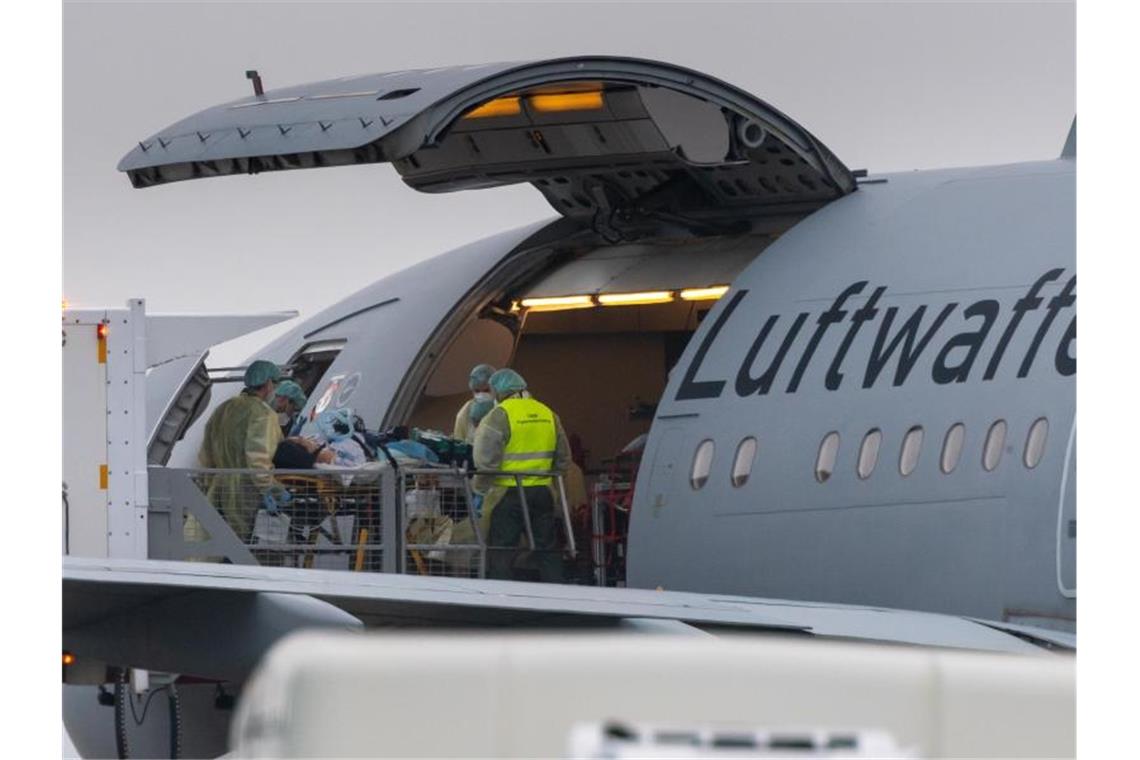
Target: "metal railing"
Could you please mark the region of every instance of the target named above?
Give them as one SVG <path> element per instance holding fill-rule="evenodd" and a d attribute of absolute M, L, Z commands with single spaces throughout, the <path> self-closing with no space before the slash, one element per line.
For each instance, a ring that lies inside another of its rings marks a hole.
<path fill-rule="evenodd" d="M 400 521 L 404 543 L 400 556 L 400 573 L 456 577 L 486 577 L 486 545 L 466 470 L 455 468 L 422 466 L 399 468 Z"/>
<path fill-rule="evenodd" d="M 373 572 L 403 573 L 453 577 L 487 577 L 487 551 L 565 552 L 575 558 L 577 549 L 562 476 L 555 472 L 467 471 L 448 466 L 392 466 L 384 462 L 353 470 L 250 470 L 149 468 L 148 542 L 150 558 Z M 471 475 L 515 480 L 525 529 L 525 547 L 489 547 L 471 483 Z M 565 534 L 565 546 L 554 549 L 537 547 L 524 478 L 550 478 Z"/>
<path fill-rule="evenodd" d="M 633 482 L 605 479 L 595 483 L 590 502 L 593 579 L 597 586 L 607 586 L 625 582 L 626 539 L 633 493 Z"/>
<path fill-rule="evenodd" d="M 391 468 L 380 466 L 356 470 L 247 470 L 151 468 L 148 534 L 149 556 L 153 558 L 379 572 L 394 572 L 397 553 L 392 534 L 384 526 L 399 524 Z"/>
<path fill-rule="evenodd" d="M 572 558 L 577 556 L 577 551 L 572 523 L 565 488 L 564 478 L 560 473 L 553 471 L 524 471 L 480 470 L 475 473 L 482 476 L 492 476 L 497 478 L 510 477 L 515 481 L 515 486 L 520 500 L 529 549 L 537 552 L 531 521 L 530 512 L 526 498 L 525 488 L 522 482 L 524 478 L 551 478 L 557 486 L 558 507 L 561 511 L 567 544 L 566 550 Z"/>
<path fill-rule="evenodd" d="M 481 470 L 470 473 L 461 469 L 432 466 L 400 468 L 400 512 L 405 544 L 400 554 L 400 573 L 454 577 L 487 577 L 488 552 L 517 552 L 520 546 L 490 546 L 476 496 L 471 489 L 471 476 L 512 479 L 520 502 L 526 540 L 525 550 L 533 554 L 556 552 L 576 557 L 577 549 L 562 476 L 554 471 L 519 471 Z M 533 477 L 550 478 L 556 488 L 555 495 L 565 533 L 566 546 L 550 549 L 537 546 L 523 479 Z"/>

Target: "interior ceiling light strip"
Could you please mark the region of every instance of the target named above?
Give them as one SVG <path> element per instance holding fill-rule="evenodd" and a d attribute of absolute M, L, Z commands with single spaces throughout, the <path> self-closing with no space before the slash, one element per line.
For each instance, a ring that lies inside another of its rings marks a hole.
<path fill-rule="evenodd" d="M 572 309 L 589 308 L 594 306 L 593 299 L 587 295 L 578 295 L 576 296 L 546 297 L 540 298 L 529 298 L 521 300 L 521 306 L 534 311 L 555 311 Z"/>
<path fill-rule="evenodd" d="M 462 118 L 467 119 L 515 115 L 521 113 L 520 96 L 508 96 L 491 100 L 477 107 L 465 114 Z"/>
<path fill-rule="evenodd" d="M 620 293 L 603 294 L 598 296 L 598 301 L 601 305 L 606 306 L 641 305 L 673 302 L 674 298 L 672 291 L 652 291 L 654 292 Z"/>
<path fill-rule="evenodd" d="M 604 106 L 602 91 L 589 91 L 585 92 L 550 94 L 538 94 L 528 97 L 529 103 L 534 110 L 540 112 L 558 112 L 588 110 L 598 110 Z"/>
<path fill-rule="evenodd" d="M 657 291 L 622 293 L 606 293 L 595 296 L 585 295 L 527 298 L 512 302 L 512 312 L 523 308 L 532 311 L 557 311 L 571 309 L 589 308 L 597 305 L 608 306 L 628 306 L 660 304 L 673 302 L 678 297 L 686 301 L 715 300 L 721 298 L 729 289 L 728 285 L 684 289 L 677 293 L 670 291 Z"/>
<path fill-rule="evenodd" d="M 696 301 L 699 300 L 715 300 L 721 298 L 728 290 L 730 286 L 724 285 L 704 288 L 694 288 L 682 290 L 679 295 L 682 300 Z"/>

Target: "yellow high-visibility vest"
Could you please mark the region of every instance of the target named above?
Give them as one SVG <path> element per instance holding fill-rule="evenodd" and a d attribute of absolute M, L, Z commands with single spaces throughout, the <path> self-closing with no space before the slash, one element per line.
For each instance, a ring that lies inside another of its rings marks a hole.
<path fill-rule="evenodd" d="M 554 414 L 550 408 L 535 399 L 513 397 L 500 402 L 499 406 L 507 415 L 510 427 L 510 437 L 505 447 L 500 469 L 507 472 L 548 471 L 552 470 L 557 442 L 557 434 Z M 553 479 L 548 476 L 526 476 L 521 478 L 523 487 L 550 485 Z M 516 478 L 503 476 L 496 479 L 495 485 L 516 487 Z"/>

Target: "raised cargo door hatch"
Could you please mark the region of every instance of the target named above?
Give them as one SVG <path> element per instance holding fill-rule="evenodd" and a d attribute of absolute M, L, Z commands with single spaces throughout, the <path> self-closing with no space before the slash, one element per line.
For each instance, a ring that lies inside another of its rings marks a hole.
<path fill-rule="evenodd" d="M 731 85 L 698 72 L 659 62 L 616 57 L 580 57 L 521 63 L 503 63 L 407 71 L 352 77 L 269 91 L 204 110 L 140 142 L 118 165 L 137 187 L 232 174 L 391 162 L 409 186 L 429 193 L 530 182 L 565 216 L 612 220 L 645 215 L 728 216 L 821 205 L 856 189 L 852 173 L 807 131 L 774 108 Z"/>

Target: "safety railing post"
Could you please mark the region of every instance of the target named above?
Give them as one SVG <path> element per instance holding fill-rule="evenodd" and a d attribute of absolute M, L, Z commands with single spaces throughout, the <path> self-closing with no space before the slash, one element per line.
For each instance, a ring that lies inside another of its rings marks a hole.
<path fill-rule="evenodd" d="M 563 476 L 559 474 L 555 476 L 558 485 L 562 511 L 565 525 L 569 554 L 572 559 L 576 558 L 576 545 L 573 530 L 572 520 L 569 511 L 569 507 L 565 490 Z"/>
<path fill-rule="evenodd" d="M 602 534 L 602 511 L 601 500 L 597 492 L 598 484 L 596 484 L 594 494 L 591 500 L 591 529 L 593 552 L 593 562 L 595 570 L 595 579 L 598 586 L 602 587 L 606 586 L 605 555 L 605 546 Z"/>
<path fill-rule="evenodd" d="M 476 515 L 473 506 L 471 481 L 467 479 L 463 470 L 456 466 L 454 471 L 458 481 L 462 485 L 468 517 L 473 533 L 480 548 L 478 553 L 479 559 L 478 573 L 477 578 L 486 578 L 486 543 L 482 534 L 480 523 L 480 516 Z"/>
<path fill-rule="evenodd" d="M 529 543 L 530 548 L 532 552 L 536 550 L 536 546 L 529 514 L 529 508 L 527 503 L 521 475 L 515 474 L 516 487 L 520 496 L 521 507 L 523 515 L 525 528 Z"/>
<path fill-rule="evenodd" d="M 398 469 L 392 469 L 388 485 L 384 485 L 384 478 L 381 478 L 382 505 L 381 510 L 381 535 L 382 554 L 381 561 L 382 573 L 405 573 L 407 557 L 403 548 L 405 502 L 406 492 L 404 481 Z"/>
<path fill-rule="evenodd" d="M 168 559 L 179 555 L 178 551 L 183 538 L 181 522 L 177 522 L 177 534 L 172 514 L 170 477 L 170 471 L 166 468 L 150 467 L 148 474 L 148 528 L 147 532 L 148 542 L 148 559 Z"/>

